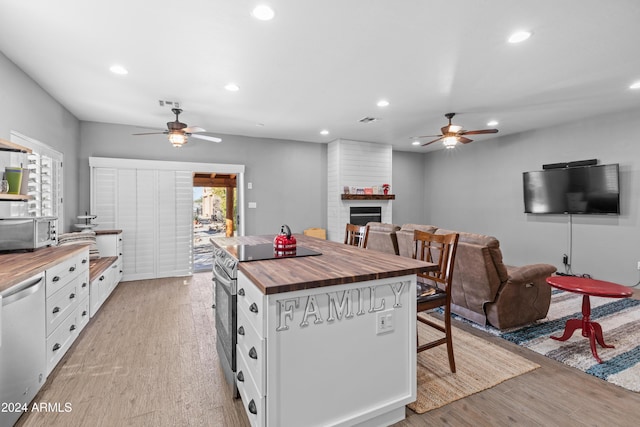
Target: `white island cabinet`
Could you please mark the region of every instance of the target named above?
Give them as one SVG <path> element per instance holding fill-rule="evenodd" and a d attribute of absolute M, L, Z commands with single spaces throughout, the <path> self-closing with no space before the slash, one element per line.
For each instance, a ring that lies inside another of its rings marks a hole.
<path fill-rule="evenodd" d="M 251 426 L 348 426 L 357 425 L 386 426 L 405 419 L 405 405 L 416 399 L 416 271 L 424 271 L 425 265 L 411 259 L 409 265 L 398 257 L 384 259 L 389 255 L 356 249 L 345 249 L 332 242 L 321 243 L 301 237 L 302 242 L 322 252 L 321 256 L 281 260 L 241 262 L 239 266 L 237 289 L 237 386 Z M 350 272 L 343 268 L 323 269 L 324 263 L 336 265 L 338 258 L 348 266 L 354 266 Z M 306 275 L 320 272 L 317 280 L 307 281 Z M 352 264 L 358 258 L 362 263 Z M 383 272 L 384 268 L 397 270 Z"/>

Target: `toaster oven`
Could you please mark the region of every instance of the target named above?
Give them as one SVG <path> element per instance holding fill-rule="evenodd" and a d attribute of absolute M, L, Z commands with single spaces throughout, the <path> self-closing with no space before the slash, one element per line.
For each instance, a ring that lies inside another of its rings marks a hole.
<path fill-rule="evenodd" d="M 57 244 L 56 227 L 57 217 L 6 217 L 0 219 L 0 251 L 9 251 L 32 250 Z"/>

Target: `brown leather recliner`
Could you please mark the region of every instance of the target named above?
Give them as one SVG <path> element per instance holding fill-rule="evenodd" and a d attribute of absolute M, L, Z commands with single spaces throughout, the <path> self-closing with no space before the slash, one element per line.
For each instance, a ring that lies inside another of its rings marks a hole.
<path fill-rule="evenodd" d="M 396 232 L 401 228 L 399 226 L 392 224 L 376 222 L 370 222 L 367 224 L 369 228 L 367 244 L 367 249 L 380 251 L 391 254 L 398 255 L 398 245 L 396 236 Z"/>
<path fill-rule="evenodd" d="M 434 228 L 436 234 L 459 233 L 460 237 L 458 243 L 452 285 L 452 312 L 482 325 L 489 323 L 496 328 L 503 329 L 524 325 L 546 317 L 550 305 L 551 289 L 545 280 L 557 270 L 554 266 L 547 264 L 535 264 L 518 267 L 504 265 L 498 239 L 491 236 L 441 229 L 437 229 L 433 226 L 421 226 Z M 406 248 L 412 245 L 414 224 L 405 224 L 397 234 L 400 254 L 406 256 Z"/>

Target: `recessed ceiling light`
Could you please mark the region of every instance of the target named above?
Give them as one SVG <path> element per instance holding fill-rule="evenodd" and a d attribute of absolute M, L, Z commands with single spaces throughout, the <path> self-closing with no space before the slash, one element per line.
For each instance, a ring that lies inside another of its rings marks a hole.
<path fill-rule="evenodd" d="M 416 146 L 419 145 L 420 145 L 420 141 L 416 140 L 415 139 L 412 143 L 412 145 Z"/>
<path fill-rule="evenodd" d="M 252 14 L 255 18 L 260 20 L 267 21 L 273 19 L 275 14 L 272 8 L 266 5 L 262 4 L 257 6 L 253 9 Z"/>
<path fill-rule="evenodd" d="M 256 126 L 260 127 L 264 127 L 265 126 L 264 123 L 259 122 L 255 124 L 257 125 Z"/>
<path fill-rule="evenodd" d="M 389 104 L 390 103 L 386 100 L 381 100 L 377 102 L 377 106 L 380 107 L 387 107 Z"/>
<path fill-rule="evenodd" d="M 328 130 L 324 129 L 320 131 L 320 134 L 326 136 L 327 134 L 328 136 L 330 132 Z"/>
<path fill-rule="evenodd" d="M 524 41 L 530 38 L 532 34 L 531 32 L 527 31 L 520 31 L 513 33 L 508 39 L 509 44 L 510 43 L 519 43 Z"/>
<path fill-rule="evenodd" d="M 500 123 L 496 120 L 492 120 L 487 123 L 487 126 L 496 126 Z"/>
<path fill-rule="evenodd" d="M 640 81 L 638 81 L 634 83 L 629 86 L 630 89 L 640 89 Z"/>
<path fill-rule="evenodd" d="M 223 87 L 228 91 L 234 92 L 239 90 L 239 86 L 234 83 L 229 83 Z"/>
<path fill-rule="evenodd" d="M 123 66 L 119 65 L 114 65 L 110 67 L 110 71 L 115 74 L 121 75 L 125 75 L 129 73 L 128 72 Z"/>

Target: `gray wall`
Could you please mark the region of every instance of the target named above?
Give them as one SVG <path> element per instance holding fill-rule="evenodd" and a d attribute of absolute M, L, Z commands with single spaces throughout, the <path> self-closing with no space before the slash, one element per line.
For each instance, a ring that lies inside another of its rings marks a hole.
<path fill-rule="evenodd" d="M 89 171 L 88 158 L 92 156 L 103 157 L 214 163 L 245 164 L 245 185 L 251 181 L 253 189 L 245 189 L 245 202 L 256 202 L 257 209 L 248 209 L 245 204 L 245 231 L 246 235 L 259 234 L 273 234 L 279 232 L 281 224 L 288 224 L 293 232 L 300 233 L 306 228 L 313 227 L 326 228 L 327 170 L 326 145 L 296 141 L 265 139 L 231 135 L 220 135 L 224 141 L 218 144 L 192 138 L 185 146 L 179 149 L 173 148 L 164 135 L 135 136 L 131 134 L 145 131 L 135 127 L 82 121 L 80 136 L 81 141 L 80 156 L 83 162 L 80 172 L 80 197 L 82 210 L 89 210 Z"/>
<path fill-rule="evenodd" d="M 639 281 L 637 263 L 640 259 L 640 232 L 639 215 L 640 187 L 640 146 L 637 142 L 640 134 L 640 109 L 540 130 L 483 141 L 480 137 L 473 143 L 451 150 L 443 150 L 425 155 L 423 166 L 425 173 L 424 187 L 425 201 L 423 222 L 457 230 L 494 235 L 499 239 L 506 263 L 514 265 L 540 262 L 554 264 L 563 272 L 562 256 L 572 250 L 572 271 L 576 274 L 589 274 L 594 278 L 632 285 Z M 597 158 L 601 164 L 620 163 L 621 216 L 596 215 L 533 215 L 523 213 L 522 172 L 541 169 L 543 164 Z"/>
<path fill-rule="evenodd" d="M 64 231 L 69 231 L 72 224 L 77 222 L 76 216 L 80 212 L 78 208 L 78 166 L 80 161 L 78 154 L 80 123 L 75 117 L 4 55 L 0 51 L 0 138 L 10 141 L 10 132 L 15 131 L 46 144 L 64 154 Z"/>
<path fill-rule="evenodd" d="M 424 187 L 425 180 L 424 165 L 424 154 L 418 153 L 394 151 L 392 165 L 392 184 L 391 193 L 395 194 L 396 198 L 392 203 L 392 217 L 394 223 L 400 225 L 410 223 L 423 223 L 424 217 L 425 196 Z"/>

